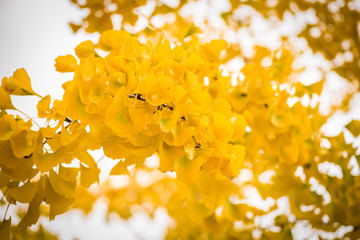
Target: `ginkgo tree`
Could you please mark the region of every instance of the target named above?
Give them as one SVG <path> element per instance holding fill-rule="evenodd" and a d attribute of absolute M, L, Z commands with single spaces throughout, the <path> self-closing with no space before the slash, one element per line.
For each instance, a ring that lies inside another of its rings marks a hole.
<path fill-rule="evenodd" d="M 167 229 L 166 239 L 292 239 L 295 226 L 301 221 L 308 223 L 316 234 L 335 233 L 329 237 L 345 237 L 355 239 L 360 236 L 359 174 L 354 172 L 354 161 L 358 167 L 359 153 L 353 143 L 345 140 L 344 134 L 350 132 L 355 138 L 359 136 L 360 121 L 352 120 L 341 133 L 335 136 L 328 137 L 321 128 L 336 111 L 349 108 L 349 100 L 358 91 L 356 87 L 325 115 L 318 111 L 326 78 L 308 85 L 300 81 L 301 69 L 296 67 L 295 61 L 302 54 L 285 37 L 275 50 L 254 43 L 252 55 L 245 54 L 242 48 L 234 34 L 250 27 L 238 19 L 237 10 L 245 6 L 260 13 L 271 21 L 274 16 L 283 18 L 285 12 L 312 9 L 321 21 L 318 26 L 306 27 L 302 34 L 312 49 L 323 53 L 326 59 L 334 62 L 333 70 L 349 81 L 358 80 L 356 76 L 359 71 L 358 56 L 359 29 L 355 28 L 356 18 L 342 18 L 344 13 L 359 14 L 349 0 L 342 4 L 336 2 L 312 3 L 305 1 L 280 1 L 274 5 L 251 1 L 230 1 L 226 11 L 210 15 L 223 23 L 221 29 L 214 27 L 208 16 L 197 22 L 196 10 L 187 16 L 183 10 L 202 1 L 179 1 L 176 6 L 158 1 L 114 1 L 88 0 L 84 3 L 73 2 L 80 7 L 89 9 L 89 15 L 79 24 L 70 24 L 75 32 L 82 28 L 89 32 L 100 32 L 98 42 L 84 41 L 75 48 L 76 56 L 68 55 L 60 56 L 54 61 L 57 72 L 73 73 L 73 79 L 63 84 L 64 94 L 61 100 L 37 94 L 25 69 L 17 69 L 13 75 L 2 79 L 0 90 L 0 187 L 6 207 L 23 203 L 27 205 L 26 212 L 18 211 L 20 221 L 15 223 L 5 215 L 0 227 L 0 239 L 55 238 L 40 226 L 37 231 L 28 229 L 44 215 L 52 220 L 58 215 L 76 208 L 89 214 L 96 199 L 104 199 L 108 205 L 108 214 L 114 213 L 126 220 L 140 210 L 152 216 L 158 208 L 164 208 L 175 223 Z M 127 176 L 128 182 L 119 188 L 106 181 L 99 184 L 98 191 L 88 191 L 89 187 L 99 183 L 100 168 L 91 153 L 95 150 L 102 150 L 106 161 L 117 161 L 109 174 Z M 33 118 L 21 118 L 21 111 L 15 108 L 11 100 L 11 95 L 31 95 L 38 98 L 38 117 L 44 119 L 45 125 L 37 124 Z M 249 192 L 255 192 L 272 203 L 264 207 L 250 201 Z M 343 42 L 341 51 L 336 44 L 331 44 L 332 48 L 324 48 L 321 44 L 329 39 L 340 38 Z M 115 13 L 122 16 L 121 30 L 113 30 L 112 17 Z M 354 57 L 342 63 L 332 61 L 342 51 Z M 336 236 L 335 231 L 346 225 L 352 228 L 343 236 Z M 148 22 L 136 30 L 130 26 L 138 24 L 140 17 Z M 281 199 L 288 201 L 288 211 L 280 211 Z M 142 185 L 137 176 L 148 176 L 152 180 Z M 334 176 L 323 167 L 339 170 L 341 176 Z M 314 33 L 317 27 L 326 32 L 318 38 Z M 150 15 L 141 12 L 143 6 L 153 9 Z M 241 69 L 231 70 L 231 64 L 239 66 L 243 62 Z M 159 161 L 155 165 L 147 164 L 150 158 Z M 211 1 L 201 5 L 213 10 Z M 325 8 L 338 17 L 324 18 L 330 14 Z M 349 23 L 350 28 L 341 28 L 343 22 Z M 163 20 L 160 25 L 157 21 L 160 16 Z"/>

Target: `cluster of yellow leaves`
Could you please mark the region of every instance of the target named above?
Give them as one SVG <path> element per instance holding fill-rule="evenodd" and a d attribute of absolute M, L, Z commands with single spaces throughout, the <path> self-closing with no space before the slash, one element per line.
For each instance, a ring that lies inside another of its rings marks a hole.
<path fill-rule="evenodd" d="M 59 108 L 71 119 L 76 119 L 80 129 L 89 126 L 91 140 L 102 146 L 106 156 L 115 159 L 126 158 L 113 169 L 113 174 L 126 172 L 125 167 L 134 164 L 140 164 L 155 153 L 160 156 L 160 171 L 176 171 L 178 178 L 183 181 L 192 181 L 201 167 L 205 171 L 214 175 L 237 176 L 245 154 L 245 148 L 239 144 L 229 144 L 229 140 L 236 140 L 242 137 L 246 124 L 243 115 L 232 113 L 230 104 L 220 91 L 230 87 L 230 78 L 222 77 L 219 71 L 220 54 L 226 47 L 226 41 L 214 40 L 200 47 L 196 41 L 172 48 L 169 41 L 160 37 L 158 43 L 140 44 L 135 37 L 123 31 L 107 31 L 102 34 L 97 47 L 110 53 L 103 58 L 97 56 L 93 45 L 89 42 L 82 43 L 76 49 L 76 53 L 80 60 L 79 65 L 73 56 L 62 56 L 56 59 L 56 69 L 61 72 L 74 71 L 74 80 L 64 84 L 65 91 L 64 98 Z M 74 140 L 77 135 L 72 131 L 68 135 L 65 130 L 66 136 L 65 143 Z M 209 87 L 204 85 L 204 78 L 211 78 Z"/>
<path fill-rule="evenodd" d="M 85 142 L 88 137 L 86 131 L 79 129 L 79 124 L 73 121 L 65 127 L 64 122 L 66 118 L 52 110 L 48 109 L 49 97 L 42 98 L 38 106 L 39 110 L 39 117 L 50 115 L 59 122 L 55 128 L 48 126 L 33 130 L 32 119 L 25 120 L 6 111 L 9 110 L 16 110 L 11 101 L 10 95 L 38 95 L 32 90 L 29 77 L 24 69 L 18 69 L 11 78 L 3 78 L 0 90 L 2 94 L 0 100 L 0 152 L 2 156 L 0 162 L 0 187 L 3 194 L 9 204 L 24 203 L 29 204 L 27 212 L 18 225 L 17 229 L 24 229 L 36 223 L 39 217 L 39 207 L 44 200 L 50 207 L 49 219 L 54 219 L 56 215 L 65 212 L 73 202 L 76 191 L 78 171 L 81 177 L 80 184 L 87 187 L 98 180 L 100 171 L 91 155 L 87 151 L 93 144 Z M 61 163 L 70 163 L 76 156 L 81 162 L 81 169 L 63 167 Z M 53 109 L 57 107 L 59 102 L 55 102 Z"/>
<path fill-rule="evenodd" d="M 102 148 L 107 158 L 120 159 L 109 175 L 130 175 L 130 183 L 120 190 L 104 184 L 101 189 L 109 204 L 109 212 L 114 212 L 127 219 L 140 208 L 151 215 L 158 207 L 165 207 L 177 225 L 168 230 L 167 239 L 205 237 L 219 239 L 239 238 L 252 239 L 252 229 L 260 229 L 264 239 L 292 238 L 291 229 L 295 225 L 284 214 L 274 218 L 274 225 L 281 229 L 274 231 L 259 226 L 255 219 L 267 213 L 249 205 L 243 194 L 247 186 L 255 186 L 262 197 L 279 198 L 288 195 L 291 211 L 297 220 L 306 219 L 315 228 L 334 232 L 340 224 L 358 227 L 360 223 L 358 211 L 359 177 L 353 175 L 348 165 L 352 158 L 359 158 L 355 148 L 344 141 L 343 134 L 332 138 L 325 137 L 320 129 L 327 119 L 318 113 L 318 103 L 314 105 L 301 104 L 301 99 L 307 97 L 311 100 L 322 92 L 323 80 L 307 87 L 293 79 L 293 53 L 284 47 L 273 53 L 264 48 L 256 47 L 254 56 L 241 71 L 243 78 L 233 87 L 230 80 L 221 70 L 227 62 L 240 54 L 237 48 L 223 40 L 212 40 L 204 43 L 192 34 L 200 31 L 193 23 L 179 14 L 181 8 L 190 1 L 181 1 L 175 8 L 157 2 L 144 34 L 151 35 L 158 32 L 150 20 L 160 14 L 175 13 L 176 20 L 163 26 L 164 33 L 179 40 L 178 46 L 162 37 L 143 43 L 125 31 L 104 31 L 112 28 L 111 15 L 121 13 L 124 23 L 135 24 L 139 16 L 138 7 L 145 5 L 148 1 L 113 1 L 111 6 L 100 0 L 88 0 L 85 5 L 72 1 L 82 8 L 90 8 L 90 13 L 81 25 L 72 25 L 74 31 L 87 25 L 87 32 L 102 31 L 98 44 L 86 40 L 75 48 L 76 57 L 69 55 L 57 57 L 55 66 L 58 72 L 74 72 L 74 79 L 63 84 L 65 92 L 63 100 L 52 100 L 50 96 L 42 97 L 37 106 L 39 117 L 47 119 L 47 125 L 35 131 L 31 119 L 27 121 L 11 114 L 6 110 L 16 110 L 11 101 L 11 95 L 37 95 L 31 88 L 30 79 L 24 69 L 17 70 L 11 78 L 3 78 L 0 90 L 0 189 L 9 204 L 26 203 L 30 206 L 13 233 L 36 223 L 41 213 L 40 208 L 43 201 L 50 206 L 48 214 L 51 219 L 73 207 L 89 212 L 97 197 L 86 190 L 99 179 L 100 168 L 88 151 Z M 162 177 L 147 186 L 141 186 L 135 180 L 135 175 L 152 172 L 144 166 L 145 159 L 155 154 L 159 156 L 159 171 L 164 172 L 176 172 L 176 178 Z M 250 2 L 230 1 L 232 10 L 222 16 L 227 18 L 242 4 L 249 4 L 266 15 L 272 8 Z M 319 164 L 329 162 L 341 168 L 344 177 L 337 178 L 320 171 Z M 324 196 L 313 190 L 310 179 L 316 179 L 329 193 L 331 200 L 326 203 Z M 248 182 L 236 185 L 237 178 L 242 168 L 250 170 L 254 176 Z M 0 226 L 0 236 L 8 237 L 11 220 L 4 220 Z M 290 5 L 289 1 L 274 6 L 280 17 Z M 354 136 L 358 136 L 358 121 L 353 121 L 346 127 Z M 268 182 L 261 181 L 262 175 L 269 172 L 273 174 Z M 264 58 L 273 60 L 269 67 L 263 67 L 261 63 Z M 354 44 L 350 39 L 350 46 L 356 60 L 358 56 Z M 306 177 L 302 179 L 294 174 L 300 168 Z M 337 48 L 333 45 L 323 53 L 333 59 L 326 51 L 335 52 Z M 321 144 L 325 139 L 331 143 L 330 149 Z M 307 10 L 310 4 L 295 1 Z M 358 236 L 356 228 L 348 237 Z M 129 171 L 131 164 L 136 166 L 135 172 Z M 313 209 L 308 211 L 300 208 L 305 205 Z M 242 223 L 242 227 L 236 227 L 234 223 Z M 75 158 L 79 167 L 74 167 Z M 321 8 L 321 2 L 315 8 Z"/>
<path fill-rule="evenodd" d="M 12 78 L 4 78 L 1 90 L 4 94 L 2 98 L 1 153 L 5 156 L 1 161 L 1 188 L 9 203 L 30 203 L 28 212 L 19 224 L 20 229 L 35 224 L 39 216 L 39 207 L 43 200 L 50 205 L 50 219 L 61 213 L 65 212 L 74 201 L 75 193 L 78 185 L 88 187 L 99 180 L 99 170 L 94 159 L 87 151 L 102 148 L 106 156 L 113 159 L 122 159 L 114 168 L 110 174 L 127 174 L 127 166 L 135 164 L 140 166 L 146 158 L 156 153 L 160 156 L 160 171 L 176 171 L 178 179 L 185 182 L 193 181 L 201 169 L 215 178 L 222 176 L 237 176 L 245 154 L 245 148 L 241 144 L 228 142 L 242 137 L 246 124 L 243 116 L 232 112 L 230 104 L 216 87 L 220 83 L 228 89 L 230 79 L 221 76 L 219 69 L 220 52 L 226 48 L 226 42 L 215 40 L 200 47 L 197 42 L 190 42 L 185 46 L 178 46 L 171 48 L 169 41 L 160 38 L 157 44 L 140 44 L 137 39 L 122 31 L 109 31 L 102 34 L 97 47 L 110 53 L 103 58 L 98 56 L 92 43 L 88 41 L 81 44 L 75 50 L 80 63 L 72 56 L 61 56 L 56 59 L 56 69 L 61 72 L 74 71 L 74 79 L 64 84 L 65 93 L 62 101 L 57 100 L 51 103 L 50 95 L 42 98 L 38 105 L 39 116 L 48 120 L 47 126 L 33 131 L 31 119 L 27 122 L 6 112 L 5 109 L 15 109 L 11 103 L 10 94 L 35 94 L 30 87 L 30 80 L 24 69 L 17 70 Z M 76 158 L 80 161 L 79 167 L 66 167 L 62 164 L 70 163 Z M 204 77 L 212 79 L 209 86 L 204 86 Z M 51 128 L 50 121 L 57 124 Z"/>

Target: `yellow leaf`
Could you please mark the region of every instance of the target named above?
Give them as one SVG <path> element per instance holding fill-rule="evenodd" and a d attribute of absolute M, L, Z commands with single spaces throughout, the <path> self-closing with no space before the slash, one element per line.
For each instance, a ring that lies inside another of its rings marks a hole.
<path fill-rule="evenodd" d="M 202 163 L 202 159 L 200 156 L 193 159 L 189 159 L 185 156 L 178 158 L 175 161 L 175 170 L 177 175 L 177 179 L 178 179 L 184 182 L 189 182 L 195 180 L 196 177 L 200 169 Z"/>
<path fill-rule="evenodd" d="M 16 86 L 22 90 L 24 91 L 22 92 L 16 92 L 16 88 L 14 92 L 10 93 L 16 95 L 38 95 L 32 90 L 30 77 L 28 75 L 25 69 L 21 68 L 22 69 L 18 69 L 14 72 L 13 77 L 10 78 L 10 82 L 11 80 Z"/>
<path fill-rule="evenodd" d="M 123 86 L 116 94 L 113 103 L 107 110 L 104 117 L 105 124 L 109 127 L 120 136 L 125 136 L 131 132 L 133 125 L 131 121 L 131 120 L 128 109 L 126 107 L 128 104 L 128 95 Z"/>
<path fill-rule="evenodd" d="M 21 220 L 18 225 L 18 228 L 21 229 L 25 229 L 37 223 L 38 220 L 40 215 L 39 208 L 43 200 L 42 196 L 41 191 L 37 191 L 32 201 L 31 201 L 26 214 Z"/>
<path fill-rule="evenodd" d="M 1 171 L 9 178 L 14 181 L 25 181 L 30 179 L 34 177 L 38 172 L 38 170 L 27 166 L 20 168 L 15 168 L 17 169 L 12 168 L 8 168 L 3 165 L 2 167 L 1 165 Z M 30 162 L 32 161 L 27 161 Z"/>
<path fill-rule="evenodd" d="M 62 178 L 53 170 L 51 170 L 49 176 L 49 180 L 51 184 L 53 190 L 58 194 L 70 199 L 74 197 L 74 194 L 76 183 L 72 182 L 66 181 Z"/>
<path fill-rule="evenodd" d="M 178 125 L 171 131 L 174 137 L 174 146 L 181 146 L 185 144 L 191 137 L 193 134 L 195 130 L 195 128 L 193 127 L 179 127 Z"/>
<path fill-rule="evenodd" d="M 106 156 L 113 159 L 119 159 L 124 158 L 130 155 L 130 151 L 124 148 L 121 144 L 122 140 L 123 142 L 122 138 L 115 136 L 111 135 L 101 144 L 103 145 L 103 149 L 105 156 Z"/>
<path fill-rule="evenodd" d="M 354 137 L 358 137 L 360 134 L 360 121 L 358 120 L 353 120 L 345 126 L 350 132 Z"/>
<path fill-rule="evenodd" d="M 109 30 L 104 32 L 103 32 L 100 37 L 99 42 L 98 44 L 100 48 L 106 51 L 115 50 L 115 49 L 119 49 L 123 46 L 126 39 L 130 37 L 130 35 L 128 32 L 124 31 L 113 30 Z"/>
<path fill-rule="evenodd" d="M 36 184 L 29 181 L 24 184 L 24 185 L 20 187 L 10 188 L 8 191 L 12 198 L 22 203 L 27 203 L 31 202 L 35 195 L 38 189 Z"/>
<path fill-rule="evenodd" d="M 90 54 L 94 53 L 94 45 L 92 41 L 88 40 L 81 43 L 75 48 L 75 52 L 78 57 L 81 58 L 85 58 L 89 56 Z"/>
<path fill-rule="evenodd" d="M 37 105 L 38 117 L 43 118 L 47 117 L 50 112 L 50 105 L 51 99 L 50 95 L 47 95 L 39 101 Z"/>
<path fill-rule="evenodd" d="M 32 158 L 33 158 L 35 164 L 38 170 L 42 172 L 47 172 L 60 163 L 66 163 L 70 161 L 68 160 L 72 160 L 73 156 L 68 152 L 66 148 L 62 147 L 51 153 L 46 152 L 42 154 L 35 152 Z"/>
<path fill-rule="evenodd" d="M 84 166 L 81 163 L 80 168 L 80 173 L 81 171 L 80 180 L 81 185 L 88 188 L 89 187 L 94 183 L 97 182 L 99 183 L 99 179 L 100 169 L 97 168 L 97 166 L 88 168 Z"/>
<path fill-rule="evenodd" d="M 213 40 L 209 43 L 205 44 L 204 48 L 205 48 L 208 53 L 209 53 L 211 57 L 218 59 L 220 56 L 221 51 L 225 50 L 227 46 L 227 42 L 224 40 L 220 40 L 214 39 L 216 40 Z"/>
<path fill-rule="evenodd" d="M 77 177 L 79 170 L 79 168 L 65 167 L 64 167 L 61 165 L 59 165 L 59 173 L 58 175 L 65 181 L 75 183 L 77 182 L 76 176 Z"/>
<path fill-rule="evenodd" d="M 93 204 L 97 200 L 96 196 L 95 196 L 88 191 L 85 187 L 82 187 L 81 185 L 77 187 L 75 191 L 75 201 L 73 206 L 72 207 L 72 208 L 79 209 L 83 210 L 85 214 L 87 214 L 91 212 Z"/>
<path fill-rule="evenodd" d="M 214 111 L 213 113 L 212 111 L 212 123 L 211 125 L 213 133 L 218 140 L 221 141 L 226 141 L 230 139 L 233 134 L 233 129 L 231 125 L 230 119 L 228 119 L 222 114 L 218 112 Z"/>
<path fill-rule="evenodd" d="M 240 168 L 242 165 L 244 161 L 245 157 L 245 147 L 241 145 L 230 145 L 229 143 L 228 147 L 229 155 L 229 161 L 228 166 L 223 169 L 222 170 L 222 174 L 226 176 L 235 177 L 237 177 L 238 176 L 240 172 Z"/>
<path fill-rule="evenodd" d="M 13 115 L 4 114 L 0 119 L 0 141 L 8 140 L 16 127 L 16 123 L 14 118 Z"/>
<path fill-rule="evenodd" d="M 1 110 L 8 109 L 15 109 L 15 108 L 12 103 L 10 96 L 10 95 L 4 88 L 0 87 L 0 108 Z"/>
<path fill-rule="evenodd" d="M 161 140 L 158 150 L 160 164 L 159 162 L 159 170 L 163 172 L 169 171 L 173 171 L 174 170 L 174 166 L 175 160 L 183 155 L 183 149 L 178 147 L 171 146 L 166 143 L 162 141 Z"/>
<path fill-rule="evenodd" d="M 0 224 L 0 239 L 5 240 L 9 240 L 10 238 L 10 233 L 11 221 L 11 217 L 7 220 L 3 219 L 2 223 L 1 221 Z"/>
<path fill-rule="evenodd" d="M 87 152 L 82 152 L 78 154 L 75 157 L 79 159 L 81 163 L 82 163 L 88 166 L 88 167 L 92 167 L 96 166 L 96 163 L 93 157 Z"/>
<path fill-rule="evenodd" d="M 14 155 L 19 158 L 23 157 L 28 156 L 33 153 L 37 145 L 38 133 L 30 130 L 30 129 L 24 126 L 15 130 L 13 134 L 11 135 L 10 140 Z"/>
<path fill-rule="evenodd" d="M 97 80 L 96 82 L 92 84 L 89 90 L 89 92 L 88 97 L 91 102 L 97 104 L 102 100 L 104 96 L 105 89 Z"/>
<path fill-rule="evenodd" d="M 159 125 L 162 131 L 165 132 L 169 132 L 173 129 L 174 129 L 176 125 L 181 113 L 179 109 L 169 110 L 171 109 L 165 108 L 161 111 L 161 114 L 160 121 Z"/>
<path fill-rule="evenodd" d="M 56 217 L 55 216 L 65 212 L 68 210 L 70 205 L 72 204 L 74 200 L 72 199 L 65 198 L 65 196 L 60 195 L 54 191 L 53 187 L 51 185 L 47 176 L 44 176 L 46 177 L 42 179 L 42 190 L 44 201 L 50 205 L 50 210 L 49 219 L 52 220 Z"/>
<path fill-rule="evenodd" d="M 125 161 L 120 160 L 112 169 L 110 173 L 110 175 L 130 175 L 129 171 L 128 171 L 127 167 L 124 162 Z"/>
<path fill-rule="evenodd" d="M 231 121 L 234 126 L 234 132 L 231 139 L 232 141 L 236 141 L 240 138 L 245 134 L 245 129 L 247 125 L 247 123 L 245 119 L 242 115 L 237 115 L 231 119 Z"/>
<path fill-rule="evenodd" d="M 80 86 L 76 85 L 70 89 L 66 89 L 66 91 L 64 97 L 64 101 L 67 101 L 66 110 L 67 116 L 71 118 L 72 119 L 79 119 L 83 121 L 84 122 L 94 122 L 99 116 L 96 114 L 92 114 L 87 112 L 85 107 L 87 106 L 81 101 L 81 99 L 79 91 L 79 87 Z"/>
<path fill-rule="evenodd" d="M 70 55 L 65 55 L 67 56 L 60 56 L 55 59 L 55 65 L 56 71 L 61 72 L 74 72 L 76 67 L 77 67 L 77 61 L 74 56 Z"/>

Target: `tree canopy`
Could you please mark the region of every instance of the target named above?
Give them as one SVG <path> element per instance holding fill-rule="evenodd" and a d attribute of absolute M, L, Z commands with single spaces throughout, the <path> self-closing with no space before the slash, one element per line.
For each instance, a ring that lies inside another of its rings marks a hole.
<path fill-rule="evenodd" d="M 360 236 L 360 188 L 359 167 L 360 153 L 356 144 L 360 131 L 360 116 L 347 124 L 338 135 L 329 136 L 323 126 L 339 111 L 348 112 L 359 90 L 360 63 L 359 48 L 360 42 L 359 1 L 319 1 L 297 0 L 267 1 L 207 1 L 187 0 L 173 1 L 149 0 L 119 1 L 89 0 L 85 1 L 70 0 L 79 7 L 89 10 L 87 16 L 70 25 L 73 31 L 99 32 L 99 42 L 84 41 L 75 48 L 76 56 L 64 54 L 55 60 L 56 71 L 73 73 L 73 79 L 63 83 L 64 94 L 62 100 L 37 94 L 25 69 L 17 69 L 13 75 L 2 79 L 0 90 L 0 189 L 3 195 L 1 202 L 4 206 L 26 204 L 28 208 L 18 210 L 20 221 L 15 223 L 5 215 L 0 227 L 0 239 L 56 239 L 40 225 L 37 229 L 29 229 L 43 214 L 51 219 L 72 209 L 80 209 L 86 214 L 90 212 L 96 199 L 104 199 L 108 205 L 108 215 L 114 213 L 126 220 L 141 210 L 152 217 L 157 209 L 164 208 L 175 223 L 167 228 L 166 239 L 300 239 L 294 233 L 294 228 L 302 223 L 308 224 L 313 234 L 322 239 L 346 238 L 355 239 Z M 45 119 L 45 125 L 38 124 L 34 117 L 22 118 L 10 99 L 12 95 L 30 95 L 40 98 L 37 107 L 39 118 Z M 320 70 L 322 76 L 304 80 L 301 76 L 308 66 L 299 64 L 299 59 L 310 50 L 314 54 L 320 53 L 330 68 Z M 351 86 L 341 98 L 325 102 L 330 71 Z M 100 160 L 115 162 L 107 181 L 99 182 L 100 167 L 91 153 L 96 150 L 103 150 L 104 158 Z M 127 182 L 121 187 L 114 186 L 109 179 L 119 175 L 126 176 Z M 295 30 L 278 30 L 290 19 L 296 23 Z M 269 29 L 262 36 L 256 29 L 259 20 Z M 264 43 L 270 35 L 273 31 L 276 36 L 273 44 Z M 88 189 L 98 183 L 97 191 Z M 327 106 L 328 111 L 321 111 L 322 104 Z M 339 229 L 347 227 L 347 231 L 339 234 Z M 262 197 L 254 201 L 254 195 Z"/>

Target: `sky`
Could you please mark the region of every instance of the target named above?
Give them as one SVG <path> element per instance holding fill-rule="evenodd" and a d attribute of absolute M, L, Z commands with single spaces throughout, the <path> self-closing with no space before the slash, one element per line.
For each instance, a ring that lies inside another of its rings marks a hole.
<path fill-rule="evenodd" d="M 35 0 L 1 0 L 0 3 L 0 54 L 0 78 L 11 76 L 16 69 L 21 68 L 25 68 L 32 81 L 32 86 L 35 91 L 42 96 L 49 94 L 56 99 L 61 99 L 63 92 L 61 85 L 67 80 L 72 79 L 72 73 L 62 74 L 55 71 L 54 63 L 57 56 L 61 55 L 74 54 L 74 48 L 81 42 L 85 40 L 96 40 L 98 34 L 91 35 L 82 33 L 74 35 L 71 30 L 68 24 L 69 20 L 77 20 L 84 13 L 79 10 L 67 0 L 57 1 Z M 39 100 L 32 97 L 13 97 L 14 104 L 22 110 L 32 115 L 36 113 L 33 105 Z"/>

